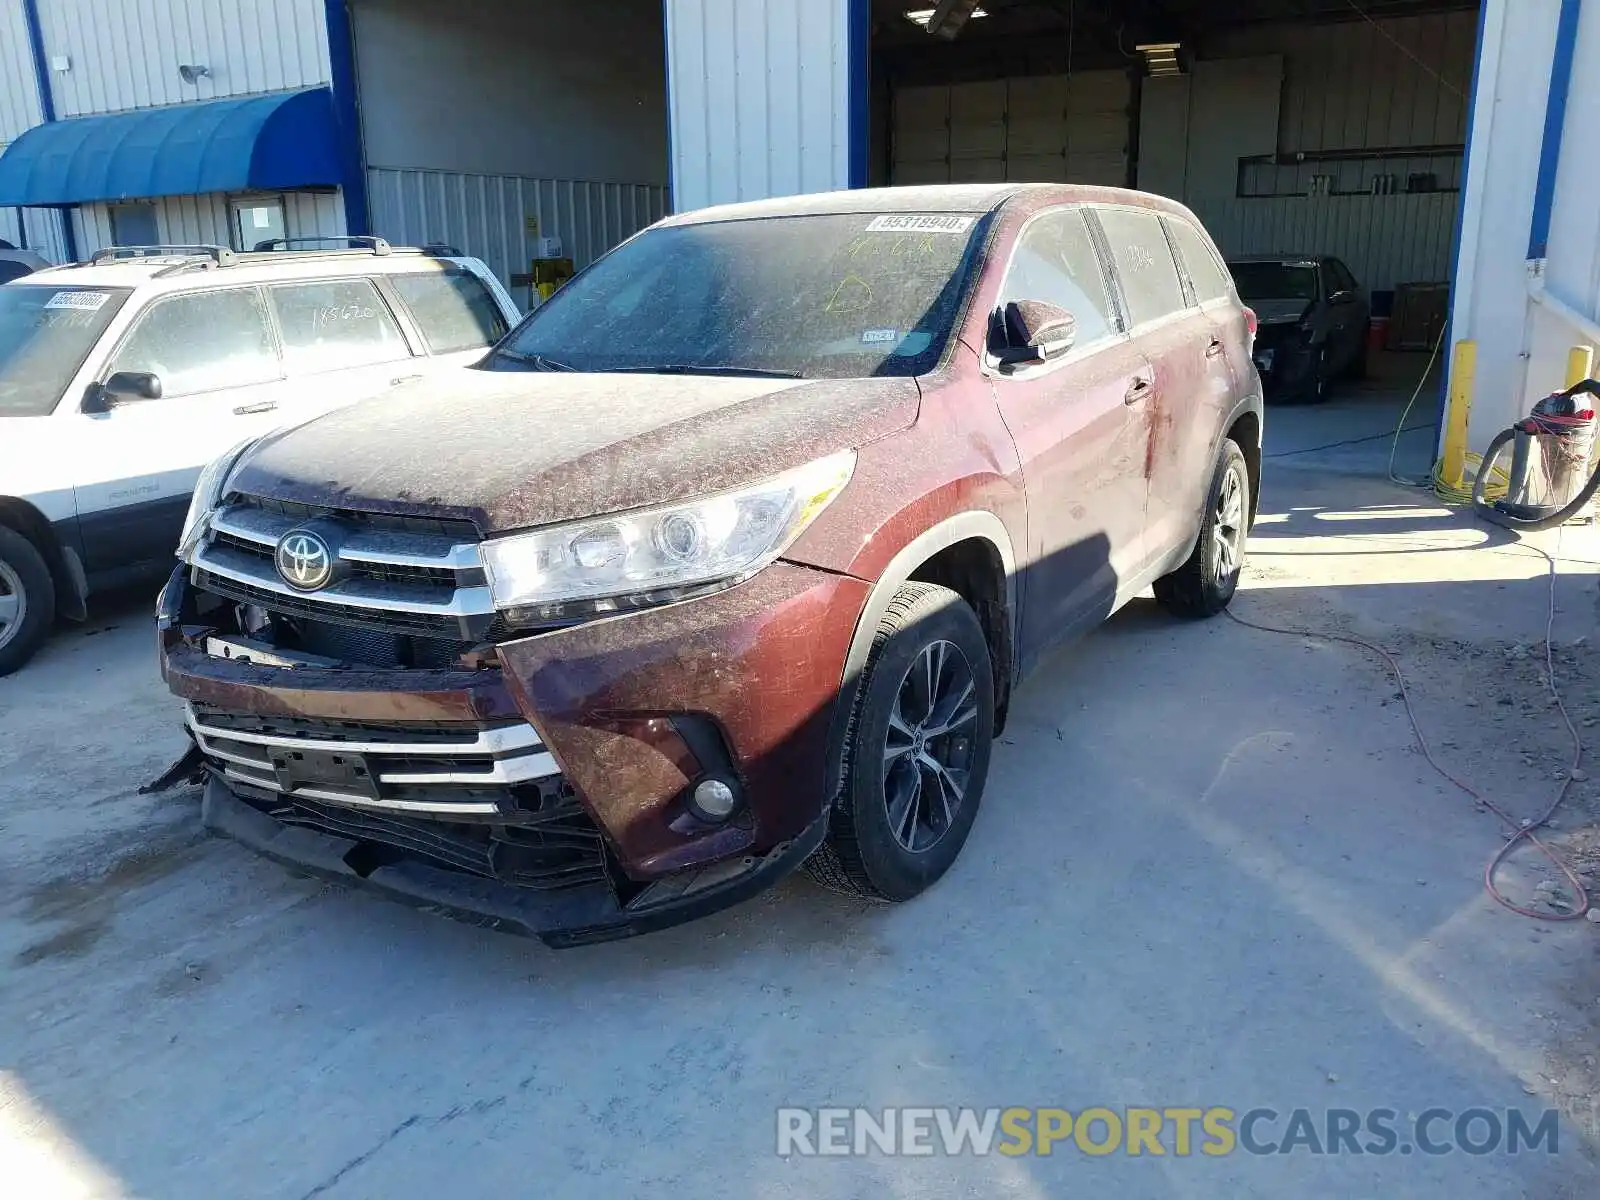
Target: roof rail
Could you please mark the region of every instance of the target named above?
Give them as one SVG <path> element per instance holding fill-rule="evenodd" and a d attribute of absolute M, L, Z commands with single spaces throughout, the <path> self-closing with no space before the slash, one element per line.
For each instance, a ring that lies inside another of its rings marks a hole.
<path fill-rule="evenodd" d="M 227 266 L 233 263 L 236 254 L 230 248 L 212 244 L 195 244 L 191 245 L 114 245 L 95 250 L 89 260 L 90 266 L 125 258 L 207 257 L 217 266 Z"/>
<path fill-rule="evenodd" d="M 349 249 L 367 248 L 373 255 L 384 256 L 391 253 L 391 244 L 384 238 L 366 235 L 326 235 L 289 238 L 288 237 L 269 239 L 255 243 L 252 248 L 254 252 L 269 252 L 281 249 L 287 250 L 301 244 L 336 242 L 344 242 Z"/>

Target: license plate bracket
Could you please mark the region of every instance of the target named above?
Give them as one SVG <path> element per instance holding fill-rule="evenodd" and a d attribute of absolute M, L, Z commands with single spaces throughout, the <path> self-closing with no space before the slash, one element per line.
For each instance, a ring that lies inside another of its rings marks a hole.
<path fill-rule="evenodd" d="M 280 790 L 291 794 L 302 788 L 330 788 L 375 800 L 379 798 L 378 786 L 364 755 L 339 751 L 304 750 L 285 747 L 272 747 L 270 757 Z"/>

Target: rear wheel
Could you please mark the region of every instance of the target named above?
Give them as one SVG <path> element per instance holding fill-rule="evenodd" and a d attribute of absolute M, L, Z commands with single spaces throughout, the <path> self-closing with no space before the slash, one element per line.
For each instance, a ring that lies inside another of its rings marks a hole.
<path fill-rule="evenodd" d="M 55 590 L 48 566 L 33 543 L 12 529 L 0 525 L 0 677 L 14 672 L 29 660 L 46 638 L 53 624 L 55 612 Z"/>
<path fill-rule="evenodd" d="M 1250 488 L 1248 470 L 1241 448 L 1230 439 L 1224 441 L 1209 491 L 1205 516 L 1192 554 L 1180 568 L 1156 581 L 1154 588 L 1156 600 L 1177 615 L 1208 618 L 1226 609 L 1236 591 L 1244 560 L 1250 515 Z"/>
<path fill-rule="evenodd" d="M 926 583 L 908 583 L 900 589 L 880 622 L 862 683 L 847 742 L 843 787 L 831 814 L 828 839 L 807 864 L 809 874 L 826 886 L 856 894 L 897 901 L 909 900 L 937 881 L 955 861 L 973 825 L 985 783 L 993 733 L 993 675 L 987 643 L 975 612 L 955 591 Z"/>

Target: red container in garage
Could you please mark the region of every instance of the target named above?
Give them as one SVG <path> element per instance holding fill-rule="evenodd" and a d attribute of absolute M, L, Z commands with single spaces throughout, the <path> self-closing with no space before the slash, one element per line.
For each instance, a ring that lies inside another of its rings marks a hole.
<path fill-rule="evenodd" d="M 1369 362 L 1375 360 L 1386 347 L 1390 318 L 1386 316 L 1373 316 L 1370 321 L 1367 343 L 1367 358 Z"/>

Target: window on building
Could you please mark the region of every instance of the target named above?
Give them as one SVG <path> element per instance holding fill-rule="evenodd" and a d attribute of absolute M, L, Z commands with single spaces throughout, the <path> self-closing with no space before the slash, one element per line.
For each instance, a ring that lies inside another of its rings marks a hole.
<path fill-rule="evenodd" d="M 1205 237 L 1185 220 L 1169 220 L 1168 225 L 1192 284 L 1197 302 L 1202 304 L 1227 297 L 1231 287 L 1230 279 L 1212 251 Z"/>
<path fill-rule="evenodd" d="M 451 270 L 412 275 L 390 276 L 390 282 L 413 317 L 431 353 L 442 354 L 485 347 L 499 340 L 508 327 L 497 304 L 483 281 L 469 271 Z"/>
<path fill-rule="evenodd" d="M 109 209 L 112 243 L 117 246 L 148 246 L 160 244 L 160 238 L 154 205 L 146 203 L 110 204 Z"/>
<path fill-rule="evenodd" d="M 281 197 L 259 198 L 237 198 L 230 202 L 234 248 L 241 251 L 253 250 L 260 244 L 287 237 L 283 202 Z"/>
<path fill-rule="evenodd" d="M 1066 209 L 1041 215 L 1028 226 L 1014 251 L 1003 289 L 1002 300 L 1036 300 L 1050 302 L 1070 311 L 1076 320 L 1076 344 L 1085 345 L 1114 333 L 1118 325 L 1099 254 L 1093 244 L 1084 214 L 1081 209 Z"/>
<path fill-rule="evenodd" d="M 1153 213 L 1128 209 L 1106 208 L 1097 212 L 1104 229 L 1133 326 L 1159 319 L 1186 307 L 1180 275 L 1158 217 Z"/>
<path fill-rule="evenodd" d="M 213 290 L 156 300 L 145 312 L 107 370 L 107 375 L 120 371 L 151 372 L 160 378 L 164 399 L 267 382 L 280 378 L 281 370 L 264 305 L 256 288 Z"/>
<path fill-rule="evenodd" d="M 285 363 L 290 373 L 304 374 L 399 360 L 411 353 L 390 311 L 370 279 L 345 279 L 296 284 L 273 285 L 269 288 L 282 333 Z"/>

